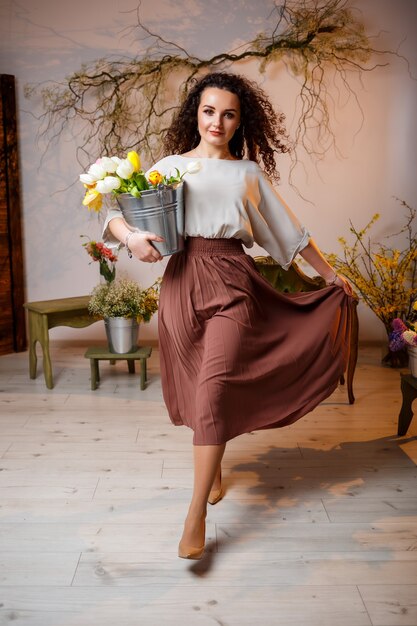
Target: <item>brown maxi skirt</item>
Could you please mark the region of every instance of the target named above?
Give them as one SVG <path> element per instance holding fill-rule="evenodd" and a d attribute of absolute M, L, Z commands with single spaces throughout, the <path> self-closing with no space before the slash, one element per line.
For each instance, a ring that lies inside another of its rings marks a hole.
<path fill-rule="evenodd" d="M 186 239 L 186 250 L 171 256 L 165 272 L 160 295 L 159 326 L 162 383 L 164 398 L 171 420 L 176 425 L 186 425 L 194 430 L 194 445 L 221 444 L 243 433 L 289 425 L 309 412 L 334 391 L 348 361 L 350 299 L 341 288 L 333 286 L 307 293 L 285 294 L 277 292 L 259 273 L 251 256 L 246 255 L 238 239 L 207 239 L 195 237 Z"/>

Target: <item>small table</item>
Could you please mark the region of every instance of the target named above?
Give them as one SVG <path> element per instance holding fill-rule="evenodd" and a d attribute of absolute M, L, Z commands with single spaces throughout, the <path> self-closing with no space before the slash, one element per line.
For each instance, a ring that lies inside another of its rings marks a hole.
<path fill-rule="evenodd" d="M 412 404 L 417 397 L 417 378 L 407 374 L 401 374 L 401 388 L 403 400 L 398 420 L 398 436 L 402 436 L 406 434 L 413 417 Z"/>
<path fill-rule="evenodd" d="M 52 368 L 49 350 L 49 329 L 59 326 L 67 326 L 77 328 L 83 328 L 97 321 L 94 316 L 89 315 L 88 308 L 88 304 L 90 300 L 90 295 L 85 296 L 62 298 L 53 300 L 30 302 L 25 303 L 24 306 L 28 312 L 29 344 L 29 364 L 30 378 L 35 380 L 37 367 L 36 342 L 41 344 L 43 355 L 43 365 L 45 382 L 48 389 L 53 389 L 53 381 Z"/>
<path fill-rule="evenodd" d="M 139 347 L 136 351 L 128 353 L 122 354 L 113 353 L 108 350 L 108 347 L 102 346 L 100 347 L 95 346 L 88 348 L 84 356 L 90 359 L 91 379 L 91 389 L 96 390 L 100 380 L 99 367 L 99 360 L 106 360 L 112 361 L 121 360 L 126 360 L 128 364 L 129 373 L 135 373 L 135 360 L 140 360 L 141 365 L 140 380 L 140 389 L 144 390 L 146 386 L 147 374 L 147 360 L 150 356 L 152 352 L 152 347 L 148 346 Z"/>

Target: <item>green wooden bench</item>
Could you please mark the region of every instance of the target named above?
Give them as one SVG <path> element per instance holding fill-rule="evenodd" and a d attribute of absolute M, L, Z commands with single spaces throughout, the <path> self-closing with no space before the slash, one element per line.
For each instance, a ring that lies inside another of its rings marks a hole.
<path fill-rule="evenodd" d="M 118 354 L 110 352 L 107 346 L 94 346 L 88 348 L 84 356 L 90 359 L 91 381 L 91 389 L 96 390 L 100 380 L 99 365 L 99 360 L 107 360 L 113 362 L 117 360 L 126 360 L 128 364 L 129 373 L 135 373 L 135 361 L 140 360 L 141 367 L 140 378 L 140 389 L 144 390 L 146 386 L 147 376 L 147 360 L 150 356 L 153 349 L 149 346 L 138 347 L 137 351 L 123 354 Z"/>
<path fill-rule="evenodd" d="M 28 312 L 29 346 L 29 364 L 30 378 L 35 380 L 37 367 L 36 344 L 38 341 L 41 345 L 43 356 L 43 365 L 45 382 L 48 389 L 53 389 L 53 377 L 51 360 L 49 350 L 49 329 L 59 326 L 67 326 L 77 328 L 83 328 L 97 321 L 97 318 L 89 315 L 88 308 L 90 296 L 83 296 L 64 298 L 44 301 L 28 302 L 23 305 Z"/>

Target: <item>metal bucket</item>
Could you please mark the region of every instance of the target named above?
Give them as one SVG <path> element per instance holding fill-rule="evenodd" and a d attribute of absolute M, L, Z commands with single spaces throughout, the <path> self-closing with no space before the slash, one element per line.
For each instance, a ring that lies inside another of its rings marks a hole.
<path fill-rule="evenodd" d="M 127 193 L 116 196 L 120 208 L 124 218 L 129 225 L 138 229 L 154 233 L 164 238 L 164 242 L 151 242 L 163 257 L 176 253 L 184 248 L 184 211 L 183 182 L 174 187 L 161 185 L 156 189 L 143 191 L 140 198 L 136 198 Z"/>
<path fill-rule="evenodd" d="M 104 319 L 107 338 L 110 352 L 117 354 L 124 354 L 137 351 L 137 348 L 139 325 L 135 318 L 112 317 Z"/>

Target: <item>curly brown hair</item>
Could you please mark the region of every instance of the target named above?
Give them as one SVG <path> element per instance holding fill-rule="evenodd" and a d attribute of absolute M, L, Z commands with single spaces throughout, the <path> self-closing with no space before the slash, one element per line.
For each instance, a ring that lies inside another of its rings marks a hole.
<path fill-rule="evenodd" d="M 276 112 L 264 91 L 254 82 L 249 80 L 242 76 L 224 72 L 216 72 L 208 74 L 196 81 L 186 95 L 185 99 L 173 120 L 164 139 L 165 154 L 182 154 L 196 148 L 200 141 L 197 122 L 197 113 L 202 92 L 207 88 L 212 87 L 224 89 L 238 96 L 241 110 L 241 122 L 229 144 L 230 153 L 241 160 L 244 156 L 260 164 L 271 179 L 280 180 L 275 160 L 275 153 L 284 153 L 290 150 L 287 133 L 284 124 L 285 115 Z"/>

